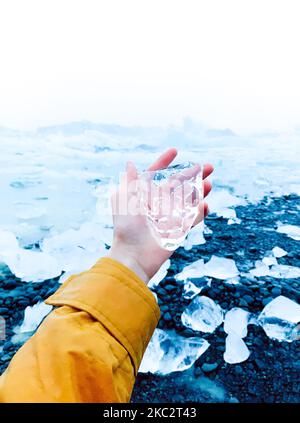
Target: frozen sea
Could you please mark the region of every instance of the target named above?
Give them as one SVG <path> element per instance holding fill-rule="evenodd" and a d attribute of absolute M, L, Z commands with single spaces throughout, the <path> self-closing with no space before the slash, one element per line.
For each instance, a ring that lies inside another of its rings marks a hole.
<path fill-rule="evenodd" d="M 280 196 L 284 194 L 295 193 L 300 194 L 300 133 L 280 134 L 269 133 L 244 136 L 235 135 L 232 131 L 207 129 L 186 119 L 181 127 L 156 128 L 122 127 L 115 125 L 100 125 L 84 122 L 40 129 L 32 133 L 0 129 L 0 170 L 1 174 L 0 183 L 1 202 L 6 205 L 0 208 L 0 228 L 15 233 L 22 247 L 32 244 L 41 244 L 43 240 L 61 234 L 70 229 L 78 230 L 85 222 L 96 222 L 101 226 L 111 224 L 105 186 L 112 182 L 117 182 L 119 173 L 123 170 L 126 160 L 133 160 L 141 170 L 146 168 L 162 151 L 171 146 L 177 147 L 180 153 L 176 162 L 189 160 L 201 163 L 211 162 L 215 167 L 213 178 L 214 189 L 209 199 L 210 211 L 225 215 L 227 210 L 248 201 L 253 202 L 259 201 L 265 195 Z M 103 235 L 103 241 L 107 241 L 108 234 Z"/>

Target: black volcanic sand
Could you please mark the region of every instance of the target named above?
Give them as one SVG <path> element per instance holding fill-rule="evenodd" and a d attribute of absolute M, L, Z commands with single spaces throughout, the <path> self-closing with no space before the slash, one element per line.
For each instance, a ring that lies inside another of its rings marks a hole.
<path fill-rule="evenodd" d="M 207 351 L 198 359 L 192 368 L 184 372 L 176 372 L 166 376 L 139 373 L 132 397 L 132 402 L 228 402 L 300 402 L 300 340 L 290 343 L 271 340 L 265 334 L 262 328 L 252 325 L 248 326 L 248 336 L 244 339 L 251 353 L 249 359 L 243 363 L 231 365 L 224 362 L 225 334 L 222 325 L 212 334 L 204 334 L 185 328 L 181 322 L 181 314 L 190 301 L 182 298 L 182 283 L 174 280 L 174 276 L 188 264 L 200 258 L 208 261 L 212 254 L 234 259 L 240 272 L 247 272 L 254 267 L 255 261 L 263 258 L 273 247 L 278 246 L 286 250 L 288 255 L 278 260 L 279 264 L 284 264 L 300 267 L 300 242 L 276 232 L 277 222 L 300 226 L 300 196 L 290 195 L 277 198 L 265 199 L 257 205 L 249 205 L 236 208 L 237 215 L 241 220 L 241 224 L 228 225 L 227 220 L 213 215 L 206 219 L 206 224 L 214 233 L 206 235 L 207 243 L 187 251 L 181 248 L 174 253 L 167 276 L 156 289 L 162 316 L 158 326 L 163 329 L 174 329 L 182 336 L 200 336 L 207 339 L 211 345 Z M 229 285 L 220 280 L 213 279 L 210 287 L 205 287 L 200 294 L 208 296 L 226 310 L 237 306 L 254 313 L 259 313 L 269 301 L 281 294 L 299 303 L 300 299 L 300 279 L 277 279 L 269 277 L 242 277 L 240 285 Z M 6 319 L 6 341 L 0 341 L 0 373 L 4 371 L 19 345 L 14 345 L 10 340 L 13 334 L 13 328 L 22 321 L 25 308 L 47 298 L 58 288 L 57 278 L 41 283 L 25 283 L 18 280 L 10 273 L 7 267 L 3 267 L 0 276 L 0 315 Z"/>

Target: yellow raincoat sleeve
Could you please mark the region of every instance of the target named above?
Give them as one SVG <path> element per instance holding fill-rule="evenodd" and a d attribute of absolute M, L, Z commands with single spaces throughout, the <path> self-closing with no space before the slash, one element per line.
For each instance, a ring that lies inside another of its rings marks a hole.
<path fill-rule="evenodd" d="M 145 350 L 159 319 L 159 309 L 153 295 L 142 280 L 132 271 L 118 262 L 108 258 L 102 258 L 90 270 L 69 278 L 46 302 L 56 307 L 45 319 L 31 339 L 24 344 L 13 358 L 8 368 L 0 378 L 0 402 L 125 402 L 129 401 L 139 366 Z"/>

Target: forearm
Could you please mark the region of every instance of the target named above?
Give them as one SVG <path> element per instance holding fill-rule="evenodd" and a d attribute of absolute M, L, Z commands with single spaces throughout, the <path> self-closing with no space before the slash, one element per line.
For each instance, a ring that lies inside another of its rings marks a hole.
<path fill-rule="evenodd" d="M 109 259 L 102 259 L 92 269 L 79 275 L 71 277 L 47 302 L 58 307 L 43 322 L 37 332 L 16 354 L 6 372 L 0 377 L 0 402 L 107 402 L 128 401 L 143 354 L 159 319 L 159 310 L 153 296 L 144 283 L 129 269 L 117 262 Z"/>

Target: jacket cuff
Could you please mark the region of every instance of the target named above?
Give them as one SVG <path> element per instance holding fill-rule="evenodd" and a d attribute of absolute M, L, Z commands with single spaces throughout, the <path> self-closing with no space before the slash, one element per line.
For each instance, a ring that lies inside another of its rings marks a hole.
<path fill-rule="evenodd" d="M 130 269 L 115 260 L 108 258 L 102 258 L 89 270 L 80 274 L 72 276 L 51 296 L 45 302 L 54 306 L 69 306 L 87 312 L 103 325 L 124 347 L 131 356 L 136 374 L 145 351 L 160 317 L 159 308 L 152 293 L 142 280 Z"/>

